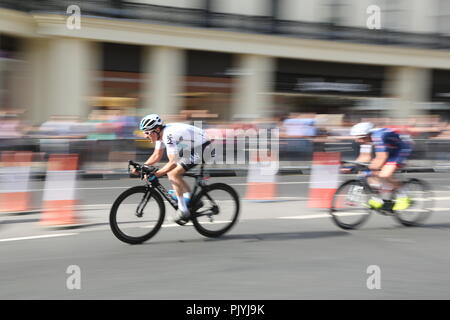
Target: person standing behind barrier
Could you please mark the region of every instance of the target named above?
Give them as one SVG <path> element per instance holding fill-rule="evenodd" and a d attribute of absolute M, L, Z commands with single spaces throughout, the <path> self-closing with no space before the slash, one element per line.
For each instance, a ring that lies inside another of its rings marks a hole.
<path fill-rule="evenodd" d="M 81 139 L 86 137 L 86 133 L 82 130 L 82 124 L 77 116 L 57 116 L 55 115 L 40 125 L 38 135 L 40 139 L 40 151 L 49 154 L 53 154 L 70 153 L 70 144 L 72 139 Z"/>
<path fill-rule="evenodd" d="M 6 112 L 0 115 L 0 151 L 25 150 L 23 149 L 24 145 L 24 135 L 26 130 L 26 126 L 24 122 L 20 117 L 20 114 L 17 112 Z"/>
<path fill-rule="evenodd" d="M 286 138 L 287 145 L 285 145 L 289 160 L 310 160 L 313 151 L 311 138 L 316 135 L 315 120 L 311 117 L 306 117 L 300 114 L 292 113 L 289 117 L 282 122 L 280 137 L 282 138 Z"/>

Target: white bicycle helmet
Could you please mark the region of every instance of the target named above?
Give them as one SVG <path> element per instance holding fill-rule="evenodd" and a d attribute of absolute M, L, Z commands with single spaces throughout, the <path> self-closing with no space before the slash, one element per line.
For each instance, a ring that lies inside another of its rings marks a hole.
<path fill-rule="evenodd" d="M 370 134 L 374 127 L 374 126 L 372 123 L 368 122 L 362 122 L 355 125 L 351 128 L 350 135 L 355 136 L 366 136 Z"/>
<path fill-rule="evenodd" d="M 159 126 L 163 126 L 163 122 L 159 115 L 155 114 L 149 114 L 142 119 L 140 123 L 140 130 L 151 130 Z"/>

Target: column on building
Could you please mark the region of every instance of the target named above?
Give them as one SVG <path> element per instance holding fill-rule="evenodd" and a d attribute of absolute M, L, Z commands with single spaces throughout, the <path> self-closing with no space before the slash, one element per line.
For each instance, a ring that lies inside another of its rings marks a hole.
<path fill-rule="evenodd" d="M 87 116 L 90 110 L 91 98 L 98 95 L 98 87 L 96 79 L 96 71 L 98 67 L 99 59 L 98 46 L 94 43 L 80 39 L 68 38 L 37 38 L 27 40 L 27 53 L 30 64 L 31 78 L 29 83 L 30 91 L 30 105 L 29 120 L 36 124 L 45 121 L 54 115 L 67 116 L 73 116 L 83 118 Z"/>
<path fill-rule="evenodd" d="M 413 0 L 408 2 L 408 6 L 410 13 L 410 21 L 411 27 L 407 31 L 411 30 L 412 32 L 419 33 L 433 33 L 438 32 L 436 22 L 436 16 L 439 11 L 439 0 L 421 1 L 423 0 Z"/>
<path fill-rule="evenodd" d="M 24 94 L 29 77 L 29 65 L 26 60 L 26 55 L 23 54 L 23 50 L 24 38 L 14 37 L 3 38 L 0 33 L 0 44 L 4 46 L 0 50 L 0 110 L 4 109 L 12 111 L 26 111 L 27 105 L 27 94 Z M 2 42 L 5 39 L 6 46 Z"/>
<path fill-rule="evenodd" d="M 171 115 L 178 114 L 183 103 L 181 94 L 184 90 L 185 56 L 184 50 L 175 48 L 163 47 L 148 47 L 145 51 L 144 66 L 145 64 L 145 82 L 143 86 L 144 106 L 142 111 L 142 115 L 152 113 L 156 113 L 162 115 Z"/>
<path fill-rule="evenodd" d="M 49 102 L 49 109 L 51 114 L 62 115 L 78 116 L 82 117 L 88 114 L 93 79 L 91 75 L 92 67 L 90 62 L 93 57 L 89 46 L 89 42 L 84 40 L 67 38 L 55 38 L 50 41 L 49 50 L 49 58 L 50 86 L 49 91 L 50 95 Z"/>
<path fill-rule="evenodd" d="M 282 20 L 287 20 L 307 22 L 320 22 L 324 20 L 323 5 L 320 1 L 314 0 L 279 0 L 278 14 L 278 18 Z"/>
<path fill-rule="evenodd" d="M 49 39 L 45 38 L 30 38 L 25 41 L 26 60 L 29 62 L 29 68 L 30 76 L 27 85 L 27 91 L 28 93 L 27 98 L 28 112 L 27 117 L 29 122 L 36 125 L 41 123 L 48 119 L 49 113 L 49 104 L 47 91 L 49 75 L 48 70 L 48 45 Z"/>
<path fill-rule="evenodd" d="M 423 107 L 424 106 L 419 104 L 422 102 L 430 101 L 431 71 L 430 69 L 411 67 L 388 67 L 384 84 L 385 95 L 389 97 L 393 98 L 392 104 L 389 109 L 390 116 L 398 118 L 402 118 L 409 117 L 420 114 L 424 112 Z"/>
<path fill-rule="evenodd" d="M 271 117 L 273 110 L 273 90 L 274 82 L 275 62 L 273 58 L 269 57 L 254 55 L 237 55 L 236 77 L 233 101 L 233 109 L 232 116 L 235 118 L 242 118 L 255 119 L 258 117 Z"/>
<path fill-rule="evenodd" d="M 4 82 L 6 80 L 2 79 L 4 78 L 4 63 L 1 57 L 0 58 L 0 110 L 4 107 L 3 105 L 4 101 L 3 103 L 4 98 L 3 98 L 5 93 Z"/>

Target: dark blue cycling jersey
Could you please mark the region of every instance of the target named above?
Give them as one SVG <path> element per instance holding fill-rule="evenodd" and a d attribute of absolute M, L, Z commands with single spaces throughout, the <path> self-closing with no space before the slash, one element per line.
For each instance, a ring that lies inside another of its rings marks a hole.
<path fill-rule="evenodd" d="M 383 128 L 379 129 L 376 129 L 371 132 L 371 136 L 375 147 L 375 152 L 388 152 L 388 158 L 387 162 L 402 164 L 410 154 L 412 150 L 410 143 L 401 138 L 399 134 L 387 128 Z"/>

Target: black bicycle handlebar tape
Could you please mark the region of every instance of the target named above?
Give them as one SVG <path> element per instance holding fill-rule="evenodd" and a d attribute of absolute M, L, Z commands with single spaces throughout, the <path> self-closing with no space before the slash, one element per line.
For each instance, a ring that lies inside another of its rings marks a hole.
<path fill-rule="evenodd" d="M 129 160 L 129 165 L 131 165 L 137 169 L 140 169 L 141 165 L 140 164 L 135 162 L 131 160 Z"/>
<path fill-rule="evenodd" d="M 158 168 L 153 166 L 143 165 L 142 165 L 131 160 L 128 161 L 129 167 L 130 165 L 132 166 L 138 171 L 142 174 L 152 174 L 158 170 Z"/>

